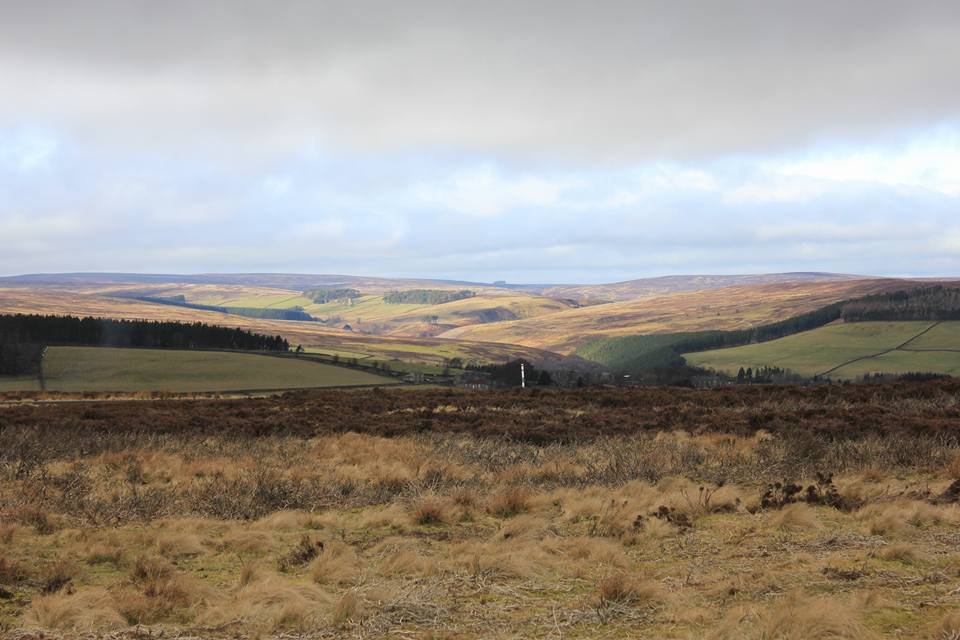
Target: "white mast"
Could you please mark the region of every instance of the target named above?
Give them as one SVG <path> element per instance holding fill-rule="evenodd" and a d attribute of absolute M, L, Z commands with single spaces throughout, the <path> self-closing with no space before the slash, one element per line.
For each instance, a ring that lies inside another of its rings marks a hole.
<path fill-rule="evenodd" d="M 521 387 L 525 389 L 525 367 L 524 363 L 521 362 Z"/>

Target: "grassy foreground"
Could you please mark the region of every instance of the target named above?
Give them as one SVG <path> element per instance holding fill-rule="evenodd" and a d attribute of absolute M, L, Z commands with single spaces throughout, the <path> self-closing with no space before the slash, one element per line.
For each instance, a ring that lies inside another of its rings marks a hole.
<path fill-rule="evenodd" d="M 381 384 L 392 384 L 395 380 L 355 370 L 308 361 L 254 354 L 206 351 L 106 348 L 94 347 L 49 347 L 44 362 L 44 368 L 47 390 L 68 392 L 149 391 L 185 392 L 278 389 Z M 39 390 L 37 378 L 0 379 L 0 391 Z"/>
<path fill-rule="evenodd" d="M 735 375 L 740 367 L 777 366 L 807 377 L 825 374 L 837 379 L 852 379 L 868 373 L 879 372 L 897 374 L 917 371 L 960 375 L 960 322 L 913 322 L 870 322 L 835 324 L 772 341 L 738 347 L 685 354 L 685 359 L 691 364 Z"/>
<path fill-rule="evenodd" d="M 960 473 L 957 425 L 960 385 L 934 383 L 878 387 L 487 394 L 447 391 L 315 392 L 241 401 L 114 403 L 4 407 L 0 444 L 0 632 L 31 629 L 31 638 L 129 630 L 153 636 L 422 638 L 611 637 L 761 639 L 955 638 L 960 631 L 960 553 L 957 549 L 958 493 L 947 488 Z"/>

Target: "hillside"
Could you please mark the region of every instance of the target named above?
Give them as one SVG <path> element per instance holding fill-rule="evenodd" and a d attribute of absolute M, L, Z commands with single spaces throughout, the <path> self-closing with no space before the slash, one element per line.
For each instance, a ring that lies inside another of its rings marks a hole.
<path fill-rule="evenodd" d="M 900 374 L 914 372 L 937 373 L 960 375 L 960 322 L 901 321 L 897 322 L 872 322 L 838 323 L 772 341 L 730 348 L 683 354 L 689 364 L 736 375 L 739 368 L 780 367 L 806 377 L 825 376 L 836 379 L 851 379 L 870 373 Z"/>
<path fill-rule="evenodd" d="M 898 279 L 866 279 L 802 283 L 795 282 L 757 285 L 744 285 L 659 296 L 638 300 L 595 305 L 558 312 L 541 321 L 537 318 L 492 324 L 462 327 L 440 334 L 446 338 L 520 344 L 569 354 L 579 346 L 600 338 L 615 336 L 693 331 L 742 329 L 774 322 L 817 309 L 831 303 L 868 294 L 899 290 L 916 283 Z"/>
<path fill-rule="evenodd" d="M 596 368 L 593 364 L 576 361 L 567 362 L 563 357 L 545 350 L 498 343 L 466 342 L 425 338 L 366 335 L 329 327 L 320 323 L 261 319 L 167 305 L 152 304 L 133 299 L 103 295 L 102 289 L 70 289 L 47 287 L 0 288 L 0 312 L 76 315 L 123 319 L 171 320 L 185 322 L 202 322 L 228 327 L 242 328 L 269 335 L 281 335 L 293 345 L 301 345 L 332 354 L 336 353 L 351 357 L 442 364 L 445 359 L 460 358 L 466 362 L 501 362 L 520 357 L 535 363 L 561 366 Z"/>
<path fill-rule="evenodd" d="M 724 275 L 681 275 L 644 278 L 609 284 L 575 285 L 562 285 L 545 287 L 540 293 L 552 297 L 570 299 L 583 303 L 592 303 L 622 301 L 669 294 L 746 285 L 760 285 L 793 282 L 801 283 L 828 282 L 863 279 L 863 276 L 810 272 L 796 272 L 777 274 Z"/>

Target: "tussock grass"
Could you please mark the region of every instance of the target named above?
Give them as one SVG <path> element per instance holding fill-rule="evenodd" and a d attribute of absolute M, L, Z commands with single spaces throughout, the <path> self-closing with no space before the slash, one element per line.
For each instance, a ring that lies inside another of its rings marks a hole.
<path fill-rule="evenodd" d="M 92 405 L 68 420 L 71 430 L 52 430 L 43 408 L 26 425 L 0 429 L 0 635 L 32 626 L 65 636 L 150 633 L 191 637 L 492 637 L 625 637 L 785 639 L 948 638 L 958 625 L 945 595 L 960 590 L 955 528 L 960 516 L 949 468 L 960 447 L 947 432 L 850 433 L 843 437 L 805 428 L 822 404 L 845 416 L 900 407 L 928 416 L 955 411 L 960 403 L 935 385 L 927 398 L 883 390 L 873 402 L 853 403 L 847 389 L 827 389 L 812 406 L 801 392 L 757 403 L 743 403 L 739 390 L 718 392 L 716 404 L 699 406 L 684 391 L 657 406 L 636 407 L 624 394 L 560 396 L 550 413 L 520 394 L 490 400 L 448 392 L 409 403 L 365 393 L 325 399 L 329 406 L 303 414 L 311 421 L 370 416 L 368 404 L 382 402 L 397 420 L 437 421 L 413 433 L 331 433 L 277 421 L 284 404 L 241 403 L 220 423 L 202 407 L 185 419 L 213 427 L 118 429 L 111 406 Z M 583 427 L 582 437 L 556 439 L 539 428 L 561 417 Z M 651 412 L 686 428 L 646 431 L 637 425 Z M 482 425 L 490 414 L 496 436 L 468 434 L 457 425 Z M 764 427 L 711 431 L 720 419 Z M 524 438 L 500 438 L 509 424 L 523 426 Z M 776 498 L 763 496 L 777 482 Z M 283 403 L 308 402 L 291 395 Z"/>

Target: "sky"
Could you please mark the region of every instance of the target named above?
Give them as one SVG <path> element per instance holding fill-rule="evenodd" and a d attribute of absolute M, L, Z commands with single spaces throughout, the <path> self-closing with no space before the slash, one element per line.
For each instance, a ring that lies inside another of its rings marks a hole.
<path fill-rule="evenodd" d="M 0 274 L 79 271 L 187 273 L 214 272 L 337 273 L 539 283 L 606 282 L 666 274 L 822 271 L 879 275 L 960 275 L 960 2 L 834 0 L 729 2 L 641 1 L 280 1 L 0 0 Z"/>

